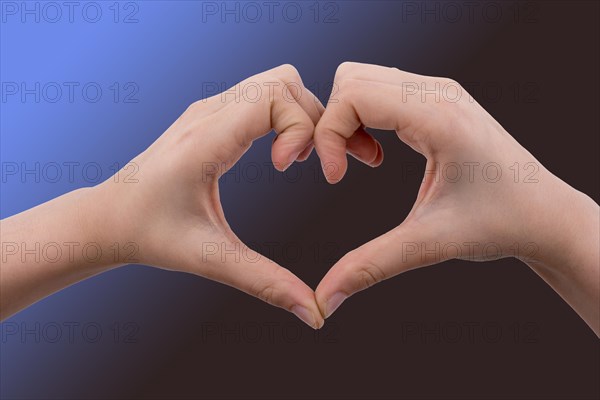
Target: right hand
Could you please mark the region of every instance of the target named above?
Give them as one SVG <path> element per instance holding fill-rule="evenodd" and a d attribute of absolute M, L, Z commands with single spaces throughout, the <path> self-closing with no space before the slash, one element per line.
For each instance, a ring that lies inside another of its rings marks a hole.
<path fill-rule="evenodd" d="M 453 258 L 484 260 L 515 256 L 527 261 L 570 302 L 592 326 L 598 326 L 598 219 L 598 206 L 588 197 L 566 185 L 547 170 L 513 138 L 457 83 L 449 79 L 424 76 L 375 65 L 344 63 L 337 70 L 334 86 L 338 89 L 335 101 L 330 100 L 315 129 L 315 146 L 329 183 L 339 182 L 347 171 L 346 152 L 375 167 L 383 161 L 383 149 L 375 138 L 365 131 L 364 127 L 395 131 L 399 139 L 427 158 L 426 173 L 412 210 L 398 227 L 345 255 L 323 278 L 316 291 L 317 301 L 326 318 L 348 297 L 382 280 L 412 269 L 441 262 Z M 547 266 L 559 264 L 569 254 L 580 261 L 579 272 L 563 272 Z M 581 209 L 583 214 L 567 215 L 563 210 Z"/>

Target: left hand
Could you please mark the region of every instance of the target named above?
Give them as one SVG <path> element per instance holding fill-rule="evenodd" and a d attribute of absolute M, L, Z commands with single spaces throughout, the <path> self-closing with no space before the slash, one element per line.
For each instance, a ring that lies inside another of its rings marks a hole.
<path fill-rule="evenodd" d="M 158 140 L 131 162 L 140 167 L 136 177 L 139 183 L 117 183 L 110 179 L 94 188 L 97 196 L 91 196 L 97 208 L 103 209 L 97 220 L 103 242 L 137 243 L 139 247 L 139 262 L 168 269 L 188 272 L 230 285 L 274 305 L 292 312 L 313 328 L 320 328 L 324 322 L 316 302 L 313 290 L 291 272 L 245 246 L 229 227 L 220 204 L 218 178 L 232 167 L 249 148 L 254 140 L 267 134 L 273 129 L 278 135 L 272 147 L 272 159 L 276 168 L 283 170 L 296 160 L 306 159 L 311 152 L 314 128 L 323 111 L 323 106 L 304 86 L 296 69 L 287 64 L 247 79 L 239 84 L 247 92 L 247 98 L 242 98 L 232 90 L 192 104 Z"/>

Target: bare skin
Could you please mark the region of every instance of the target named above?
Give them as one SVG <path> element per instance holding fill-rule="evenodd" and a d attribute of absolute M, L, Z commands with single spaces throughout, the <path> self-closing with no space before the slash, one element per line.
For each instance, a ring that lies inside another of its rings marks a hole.
<path fill-rule="evenodd" d="M 323 325 L 323 319 L 314 299 L 314 291 L 288 270 L 245 247 L 231 230 L 225 219 L 219 198 L 218 178 L 236 163 L 256 139 L 274 130 L 279 134 L 272 148 L 273 163 L 279 169 L 285 169 L 293 160 L 306 158 L 310 154 L 314 127 L 324 108 L 304 87 L 297 71 L 291 66 L 285 65 L 247 79 L 238 85 L 248 91 L 224 96 L 219 95 L 192 104 L 155 143 L 131 162 L 138 166 L 137 184 L 109 179 L 96 187 L 80 189 L 2 221 L 1 315 L 4 319 L 44 297 L 78 281 L 132 261 L 124 258 L 134 253 L 135 261 L 143 264 L 192 273 L 227 284 L 294 313 L 311 327 L 318 328 Z M 34 249 L 37 242 L 41 248 L 49 243 L 61 244 L 63 256 L 55 262 L 47 262 L 48 257 L 23 256 L 23 249 Z M 82 253 L 83 246 L 92 242 L 102 249 L 102 258 L 92 261 Z M 78 242 L 73 257 L 66 257 L 69 242 Z M 295 102 L 294 95 L 299 89 L 303 95 Z M 120 248 L 119 256 L 115 258 L 114 243 Z"/>
<path fill-rule="evenodd" d="M 514 256 L 524 261 L 571 305 L 596 333 L 600 335 L 600 208 L 591 198 L 572 188 L 548 171 L 454 81 L 447 79 L 416 75 L 392 68 L 345 62 L 337 70 L 335 81 L 338 92 L 335 101 L 329 103 L 315 130 L 315 146 L 328 181 L 334 184 L 342 179 L 347 167 L 346 152 L 355 155 L 355 150 L 348 150 L 348 143 L 361 142 L 360 157 L 377 166 L 383 159 L 381 146 L 363 127 L 395 131 L 399 139 L 427 158 L 426 174 L 411 212 L 398 227 L 350 252 L 331 268 L 316 290 L 317 300 L 325 317 L 329 317 L 346 298 L 380 281 L 412 269 L 437 263 L 454 257 L 479 261 Z"/>
<path fill-rule="evenodd" d="M 597 204 L 550 173 L 452 80 L 416 75 L 390 68 L 344 62 L 336 74 L 337 97 L 325 109 L 303 85 L 297 70 L 287 64 L 240 82 L 241 87 L 261 86 L 263 92 L 250 100 L 230 93 L 193 103 L 157 141 L 132 161 L 139 167 L 136 184 L 110 179 L 96 187 L 77 190 L 0 222 L 2 234 L 2 262 L 0 270 L 0 315 L 2 319 L 69 285 L 108 270 L 132 262 L 195 274 L 230 285 L 289 311 L 314 328 L 319 328 L 346 298 L 378 282 L 408 270 L 454 258 L 481 260 L 513 256 L 525 261 L 563 297 L 595 331 L 600 335 L 600 211 Z M 219 201 L 218 178 L 234 165 L 255 140 L 273 129 L 279 134 L 271 152 L 274 165 L 279 171 L 310 156 L 314 143 L 328 181 L 335 183 L 345 176 L 348 154 L 373 167 L 383 162 L 383 148 L 364 128 L 394 130 L 400 139 L 427 158 L 427 172 L 411 213 L 397 228 L 345 255 L 324 277 L 315 292 L 291 272 L 244 246 L 227 224 Z M 438 87 L 440 97 L 422 94 Z"/>

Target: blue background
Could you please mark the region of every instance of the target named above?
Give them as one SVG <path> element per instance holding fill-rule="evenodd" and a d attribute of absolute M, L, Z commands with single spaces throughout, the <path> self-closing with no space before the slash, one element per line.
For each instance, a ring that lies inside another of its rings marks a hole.
<path fill-rule="evenodd" d="M 499 98 L 477 88 L 470 93 L 551 171 L 598 201 L 598 88 L 598 3 L 494 3 L 503 13 L 499 20 L 486 18 L 479 6 L 469 20 L 464 2 L 457 2 L 463 16 L 456 19 L 444 2 L 358 1 L 319 2 L 299 1 L 285 15 L 280 1 L 270 22 L 263 2 L 257 2 L 264 14 L 256 21 L 246 2 L 227 2 L 226 7 L 239 7 L 239 15 L 207 15 L 207 7 L 223 8 L 222 2 L 168 1 L 94 2 L 103 11 L 97 23 L 86 21 L 81 9 L 90 2 L 78 2 L 72 23 L 65 12 L 56 22 L 47 2 L 3 2 L 0 45 L 2 93 L 0 155 L 3 168 L 80 162 L 73 181 L 3 175 L 0 214 L 3 219 L 77 188 L 93 185 L 110 176 L 113 165 L 123 166 L 155 140 L 194 101 L 207 96 L 206 85 L 215 82 L 230 87 L 242 79 L 284 63 L 296 65 L 306 83 L 325 103 L 337 65 L 346 60 L 392 66 L 426 75 L 449 76 L 463 83 L 500 91 Z M 198 277 L 137 266 L 118 269 L 73 286 L 47 298 L 2 323 L 1 392 L 2 398 L 215 397 L 330 397 L 502 397 L 589 398 L 599 396 L 599 344 L 593 333 L 560 298 L 524 265 L 509 258 L 484 265 L 455 261 L 410 273 L 384 283 L 344 305 L 318 337 L 292 317 L 225 286 Z M 422 167 L 424 161 L 391 135 L 381 136 L 387 159 L 377 171 L 352 162 L 346 181 L 332 188 L 316 177 L 317 156 L 298 167 L 304 177 L 295 185 L 275 174 L 274 180 L 228 180 L 221 184 L 223 205 L 230 224 L 244 241 L 292 243 L 304 251 L 298 258 L 280 251 L 272 256 L 314 287 L 330 265 L 347 251 L 399 224 L 409 210 L 419 188 L 419 173 L 402 180 L 396 172 L 409 162 Z M 500 343 L 462 340 L 458 343 L 402 342 L 400 334 L 407 321 L 499 324 L 506 334 Z M 78 82 L 72 103 L 65 92 L 53 103 L 54 92 L 25 95 L 8 93 L 14 82 L 32 87 L 51 83 Z M 78 327 L 72 344 L 65 336 L 67 323 L 100 325 L 103 336 L 96 342 L 83 338 Z M 263 164 L 269 160 L 271 136 L 257 141 L 241 162 Z M 244 330 L 271 323 L 277 327 L 274 341 L 262 337 L 256 344 L 243 335 Z M 98 102 L 86 100 L 81 88 L 91 81 L 103 89 Z M 102 176 L 94 181 L 80 169 L 87 163 L 101 166 Z M 56 344 L 43 334 L 56 323 L 64 329 Z M 39 23 L 34 15 L 22 15 L 22 7 L 40 8 Z M 217 327 L 218 334 L 202 339 L 206 326 Z M 290 340 L 285 329 L 302 334 L 299 341 Z M 116 81 L 121 95 L 116 103 L 111 88 Z M 114 338 L 114 326 L 131 336 Z M 42 334 L 38 341 L 34 334 L 21 335 L 28 328 Z M 296 9 L 303 14 L 294 22 Z"/>

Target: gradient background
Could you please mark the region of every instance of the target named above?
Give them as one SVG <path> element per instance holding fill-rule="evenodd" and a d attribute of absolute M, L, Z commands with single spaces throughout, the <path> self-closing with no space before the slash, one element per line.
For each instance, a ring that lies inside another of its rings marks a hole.
<path fill-rule="evenodd" d="M 295 2 L 283 12 L 286 2 L 279 2 L 271 21 L 263 1 L 255 2 L 264 13 L 255 23 L 254 10 L 238 2 L 239 15 L 208 15 L 200 2 L 186 1 L 77 2 L 72 23 L 65 10 L 55 23 L 55 10 L 41 2 L 2 2 L 1 47 L 1 157 L 3 166 L 25 163 L 28 168 L 66 162 L 98 163 L 104 180 L 115 163 L 121 166 L 145 149 L 194 101 L 206 96 L 206 85 L 215 82 L 228 87 L 249 76 L 286 62 L 297 66 L 307 86 L 326 102 L 337 65 L 346 60 L 393 66 L 421 74 L 452 77 L 461 83 L 513 136 L 559 177 L 599 201 L 599 6 L 597 2 L 486 2 L 469 12 L 469 3 L 379 1 Z M 600 342 L 583 321 L 527 266 L 512 258 L 486 263 L 453 261 L 411 272 L 382 283 L 346 302 L 317 335 L 290 315 L 228 287 L 198 277 L 139 266 L 124 267 L 70 287 L 13 316 L 2 324 L 0 396 L 7 398 L 599 398 Z M 290 269 L 313 288 L 335 260 L 350 250 L 401 223 L 416 196 L 425 160 L 388 133 L 380 134 L 387 155 L 383 165 L 376 171 L 353 160 L 344 182 L 330 187 L 319 177 L 317 155 L 290 171 L 300 174 L 298 180 L 268 171 L 271 135 L 257 142 L 241 161 L 240 176 L 230 175 L 222 185 L 222 201 L 229 222 L 240 237 Z M 3 219 L 74 189 L 97 183 L 78 167 L 72 182 L 65 175 L 57 182 L 32 176 L 3 176 L 0 213 Z M 54 91 L 23 97 L 8 93 L 12 81 L 29 85 L 70 82 L 80 83 L 72 103 L 66 93 L 53 104 Z M 80 88 L 91 81 L 103 88 L 98 102 L 86 101 Z M 103 11 L 97 23 L 84 20 L 83 7 L 93 19 L 97 5 Z M 22 8 L 40 9 L 39 23 L 33 14 L 22 19 Z M 243 178 L 256 165 L 263 166 L 258 179 Z M 460 337 L 452 341 L 446 333 L 458 326 Z M 116 81 L 121 93 L 117 102 L 110 88 Z M 74 336 L 69 340 L 67 326 L 74 326 Z M 489 327 L 501 336 L 491 339 Z M 94 326 L 103 334 L 96 340 Z M 296 9 L 303 14 L 294 22 Z M 225 6 L 235 10 L 236 1 Z"/>

